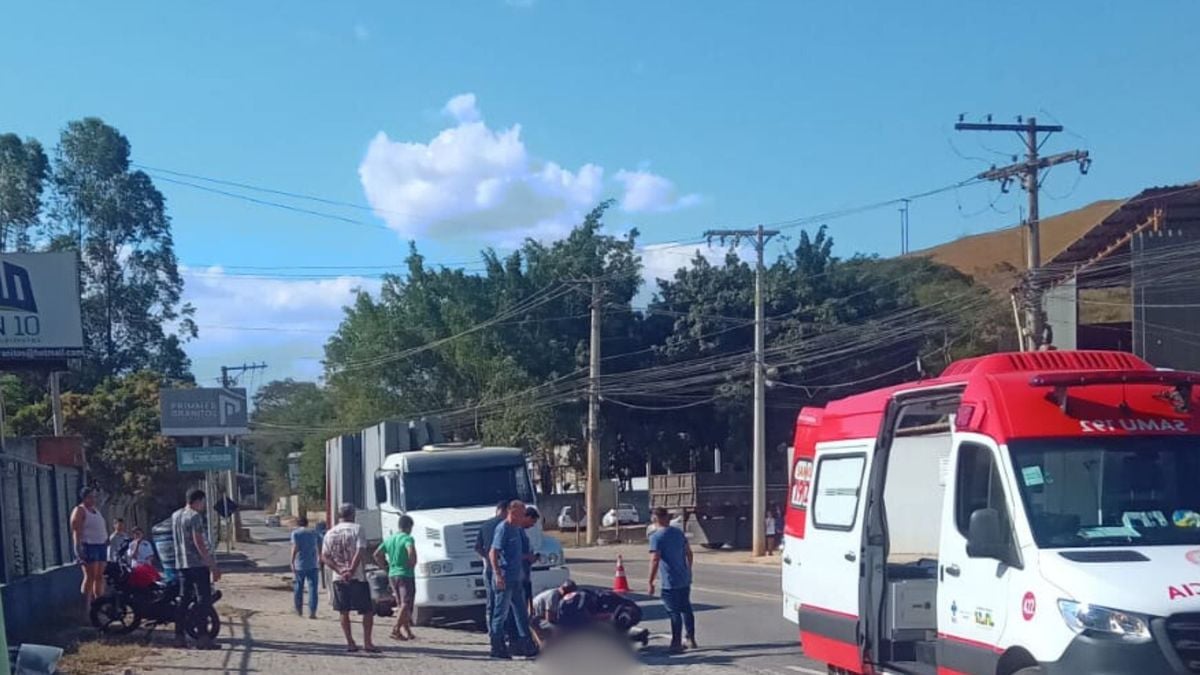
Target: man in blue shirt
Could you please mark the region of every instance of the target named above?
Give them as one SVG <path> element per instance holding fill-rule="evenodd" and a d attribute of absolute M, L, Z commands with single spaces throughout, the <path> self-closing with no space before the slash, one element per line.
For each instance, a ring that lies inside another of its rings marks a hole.
<path fill-rule="evenodd" d="M 692 579 L 693 554 L 683 531 L 670 525 L 670 514 L 665 508 L 659 507 L 653 513 L 659 527 L 649 536 L 649 550 L 652 555 L 649 568 L 649 594 L 654 595 L 656 578 L 662 577 L 662 600 L 670 619 L 672 635 L 670 651 L 677 654 L 684 651 L 680 630 L 686 627 L 686 637 L 691 648 L 696 649 L 694 612 L 689 598 Z"/>
<path fill-rule="evenodd" d="M 308 527 L 308 518 L 302 514 L 297 520 L 298 527 L 291 532 L 292 553 L 291 563 L 294 579 L 294 604 L 297 615 L 303 616 L 304 585 L 307 583 L 309 591 L 309 617 L 315 619 L 318 601 L 317 585 L 319 570 L 319 552 L 321 537 L 318 532 Z"/>
<path fill-rule="evenodd" d="M 530 546 L 524 530 L 526 521 L 526 505 L 518 500 L 513 500 L 509 505 L 505 520 L 496 527 L 489 552 L 490 567 L 493 571 L 494 597 L 489 624 L 489 632 L 492 657 L 502 659 L 512 658 L 505 642 L 505 623 L 511 614 L 518 636 L 517 655 L 530 655 L 529 644 L 529 622 L 524 584 L 525 562 Z"/>
<path fill-rule="evenodd" d="M 483 574 L 486 593 L 486 618 L 489 626 L 494 598 L 494 590 L 493 573 L 490 560 L 490 551 L 496 529 L 507 517 L 507 513 L 511 500 L 505 499 L 500 501 L 497 505 L 494 517 L 482 522 L 475 544 L 475 551 L 483 560 L 484 570 Z"/>

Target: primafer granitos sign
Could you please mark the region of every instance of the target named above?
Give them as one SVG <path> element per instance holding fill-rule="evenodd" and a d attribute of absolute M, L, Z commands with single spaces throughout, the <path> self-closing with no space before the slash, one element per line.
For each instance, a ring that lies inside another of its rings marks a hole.
<path fill-rule="evenodd" d="M 240 436 L 248 433 L 247 394 L 245 388 L 194 388 L 190 389 L 165 389 L 160 391 L 161 433 L 166 436 L 182 437 L 195 436 Z"/>

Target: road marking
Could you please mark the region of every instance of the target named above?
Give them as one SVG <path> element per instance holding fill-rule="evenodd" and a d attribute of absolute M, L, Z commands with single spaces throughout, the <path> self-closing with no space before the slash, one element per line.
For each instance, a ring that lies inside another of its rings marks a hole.
<path fill-rule="evenodd" d="M 827 671 L 820 671 L 800 666 L 790 665 L 786 665 L 785 668 L 792 671 L 809 675 L 827 675 Z"/>
<path fill-rule="evenodd" d="M 768 600 L 774 602 L 781 602 L 783 597 L 764 593 L 737 591 L 709 588 L 701 586 L 693 585 L 690 587 L 695 591 L 713 594 L 717 594 L 733 596 L 757 600 Z M 570 576 L 603 580 L 611 580 L 611 577 L 606 575 L 576 571 L 572 571 Z"/>

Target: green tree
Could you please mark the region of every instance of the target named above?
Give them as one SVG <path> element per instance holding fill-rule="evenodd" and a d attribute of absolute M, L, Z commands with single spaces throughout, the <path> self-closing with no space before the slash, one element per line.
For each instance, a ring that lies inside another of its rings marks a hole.
<path fill-rule="evenodd" d="M 171 378 L 189 379 L 189 362 L 181 343 L 196 336 L 192 307 L 181 303 L 183 281 L 179 272 L 164 199 L 145 172 L 130 169 L 130 143 L 119 131 L 94 117 L 68 123 L 57 146 L 53 168 L 55 195 L 54 249 L 77 248 L 81 253 L 82 304 L 85 334 L 92 357 L 85 367 L 84 384 L 99 382 L 105 377 L 151 368 Z"/>
<path fill-rule="evenodd" d="M 254 397 L 254 410 L 251 421 L 255 431 L 244 441 L 247 451 L 255 457 L 259 470 L 266 475 L 268 490 L 273 497 L 291 494 L 287 470 L 288 454 L 303 452 L 306 442 L 313 438 L 320 441 L 332 433 L 322 430 L 335 422 L 333 405 L 326 391 L 315 383 L 287 379 L 268 382 L 257 390 Z"/>
<path fill-rule="evenodd" d="M 42 196 L 48 174 L 48 161 L 40 143 L 34 139 L 21 140 L 16 134 L 0 134 L 0 251 L 25 251 L 31 248 L 31 231 L 39 222 L 42 205 Z"/>

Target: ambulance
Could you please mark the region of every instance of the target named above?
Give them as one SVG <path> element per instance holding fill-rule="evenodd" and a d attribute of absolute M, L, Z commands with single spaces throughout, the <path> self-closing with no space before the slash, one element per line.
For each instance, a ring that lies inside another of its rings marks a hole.
<path fill-rule="evenodd" d="M 828 665 L 829 673 L 990 674 L 1117 674 L 1200 673 L 1200 403 L 1194 390 L 1200 374 L 1156 369 L 1133 355 L 1117 352 L 1045 351 L 988 355 L 951 364 L 940 377 L 870 392 L 801 411 L 797 419 L 782 561 L 785 618 L 797 623 L 804 654 Z"/>

